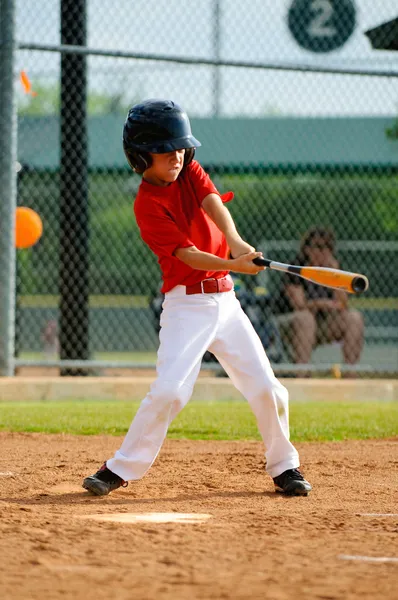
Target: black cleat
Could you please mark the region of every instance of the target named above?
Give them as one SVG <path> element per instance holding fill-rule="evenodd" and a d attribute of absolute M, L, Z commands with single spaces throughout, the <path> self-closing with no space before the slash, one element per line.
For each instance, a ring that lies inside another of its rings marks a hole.
<path fill-rule="evenodd" d="M 120 477 L 108 469 L 105 462 L 95 474 L 84 479 L 82 487 L 96 495 L 100 496 L 107 495 L 112 491 L 121 487 L 127 487 L 128 483 L 126 482 Z"/>
<path fill-rule="evenodd" d="M 289 469 L 273 479 L 275 487 L 275 491 L 289 495 L 300 495 L 307 496 L 312 489 L 311 484 L 305 480 L 303 476 L 298 469 Z"/>

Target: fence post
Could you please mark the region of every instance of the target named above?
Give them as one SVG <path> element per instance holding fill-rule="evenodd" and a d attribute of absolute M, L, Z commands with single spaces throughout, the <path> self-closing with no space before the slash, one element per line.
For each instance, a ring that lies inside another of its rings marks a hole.
<path fill-rule="evenodd" d="M 86 56 L 70 53 L 63 53 L 61 57 L 61 133 L 60 196 L 60 351 L 62 360 L 89 360 L 89 263 L 88 182 L 87 121 L 86 113 L 87 91 Z M 61 44 L 86 46 L 86 0 L 61 0 Z M 76 368 L 63 368 L 60 375 L 87 375 L 87 370 Z"/>
<path fill-rule="evenodd" d="M 17 126 L 14 85 L 15 25 L 15 0 L 0 0 L 0 142 L 1 146 L 0 157 L 0 375 L 11 377 L 14 373 L 14 351 L 15 311 L 15 282 L 16 278 L 15 261 L 15 234 L 16 178 Z"/>

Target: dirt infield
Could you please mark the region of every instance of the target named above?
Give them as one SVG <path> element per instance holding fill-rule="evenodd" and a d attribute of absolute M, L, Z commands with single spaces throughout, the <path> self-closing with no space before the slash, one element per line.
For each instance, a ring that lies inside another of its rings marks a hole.
<path fill-rule="evenodd" d="M 114 599 L 123 600 L 255 599 L 278 600 L 297 598 L 328 600 L 379 599 L 394 600 L 398 589 L 398 440 L 298 444 L 305 474 L 315 487 L 309 498 L 286 498 L 274 493 L 271 479 L 265 474 L 262 444 L 258 442 L 167 441 L 157 461 L 144 479 L 105 498 L 92 497 L 80 487 L 81 479 L 91 472 L 118 447 L 120 439 L 113 437 L 87 437 L 0 433 L 0 554 L 1 558 L 0 593 L 2 600 Z M 123 523 L 99 522 L 85 518 L 90 515 L 175 512 L 212 515 L 205 523 Z"/>

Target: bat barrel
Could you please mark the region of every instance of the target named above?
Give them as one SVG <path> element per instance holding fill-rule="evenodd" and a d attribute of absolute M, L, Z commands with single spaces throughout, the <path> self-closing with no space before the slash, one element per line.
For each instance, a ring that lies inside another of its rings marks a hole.
<path fill-rule="evenodd" d="M 365 276 L 359 275 L 358 275 L 353 278 L 351 286 L 354 293 L 361 293 L 367 290 L 369 285 L 368 280 Z"/>
<path fill-rule="evenodd" d="M 369 287 L 369 283 L 366 276 L 359 274 L 347 272 L 336 269 L 313 267 L 303 267 L 281 263 L 260 257 L 258 257 L 252 260 L 257 266 L 265 266 L 275 270 L 291 273 L 313 282 L 317 284 L 336 289 L 340 289 L 350 293 L 361 293 L 366 291 Z"/>

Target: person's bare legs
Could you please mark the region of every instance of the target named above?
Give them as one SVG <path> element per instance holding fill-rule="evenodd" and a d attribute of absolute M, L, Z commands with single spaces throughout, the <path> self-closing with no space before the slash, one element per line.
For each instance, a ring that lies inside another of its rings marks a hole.
<path fill-rule="evenodd" d="M 316 343 L 316 331 L 317 325 L 314 315 L 308 310 L 293 312 L 291 323 L 292 327 L 289 338 L 293 347 L 295 364 L 296 363 L 306 364 L 310 362 L 313 349 Z"/>
<path fill-rule="evenodd" d="M 277 321 L 280 334 L 285 343 L 285 347 L 288 353 L 288 360 L 298 364 L 306 364 L 310 363 L 313 349 L 316 345 L 317 325 L 315 318 L 309 310 L 303 310 L 287 314 L 279 315 Z M 311 377 L 311 371 L 299 371 L 298 377 Z"/>
<path fill-rule="evenodd" d="M 337 340 L 342 342 L 342 350 L 344 363 L 353 365 L 359 362 L 364 342 L 364 327 L 363 316 L 359 311 L 350 309 L 342 312 L 334 312 L 329 316 L 328 323 L 328 335 L 329 341 Z M 353 372 L 345 372 L 345 377 L 354 377 L 357 375 Z"/>
<path fill-rule="evenodd" d="M 343 349 L 342 347 L 344 362 L 348 364 L 355 364 L 360 360 L 364 339 L 364 327 L 363 316 L 359 311 L 353 310 L 347 310 L 344 314 L 345 325 L 343 335 Z"/>

